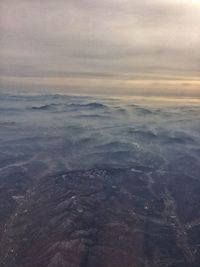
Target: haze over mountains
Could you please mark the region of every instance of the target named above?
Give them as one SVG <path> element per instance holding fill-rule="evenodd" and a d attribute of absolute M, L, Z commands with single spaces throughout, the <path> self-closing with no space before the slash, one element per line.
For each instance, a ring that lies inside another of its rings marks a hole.
<path fill-rule="evenodd" d="M 0 214 L 0 266 L 5 267 L 130 267 L 134 265 L 138 267 L 198 267 L 200 262 L 199 234 L 200 230 L 200 156 L 200 120 L 199 116 L 200 110 L 199 100 L 189 99 L 167 99 L 143 98 L 121 99 L 117 98 L 57 95 L 22 95 L 0 94 L 0 101 L 0 201 L 1 205 Z"/>

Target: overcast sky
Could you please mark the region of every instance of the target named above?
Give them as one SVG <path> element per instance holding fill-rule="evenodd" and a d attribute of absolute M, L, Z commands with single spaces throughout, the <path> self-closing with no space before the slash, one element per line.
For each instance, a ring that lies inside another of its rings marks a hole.
<path fill-rule="evenodd" d="M 141 93 L 152 94 L 176 94 L 189 95 L 200 94 L 200 0 L 78 0 L 0 0 L 0 89 L 19 89 L 33 91 L 42 91 L 47 89 L 56 90 L 61 92 L 127 94 Z"/>

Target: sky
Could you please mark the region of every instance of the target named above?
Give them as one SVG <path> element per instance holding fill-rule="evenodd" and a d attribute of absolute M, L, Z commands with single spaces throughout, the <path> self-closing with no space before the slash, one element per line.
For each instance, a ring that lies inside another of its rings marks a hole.
<path fill-rule="evenodd" d="M 130 94 L 200 96 L 200 0 L 75 0 L 0 0 L 0 90 L 12 90 L 37 91 L 50 90 L 58 92 L 75 93 L 117 94 L 122 95 Z"/>

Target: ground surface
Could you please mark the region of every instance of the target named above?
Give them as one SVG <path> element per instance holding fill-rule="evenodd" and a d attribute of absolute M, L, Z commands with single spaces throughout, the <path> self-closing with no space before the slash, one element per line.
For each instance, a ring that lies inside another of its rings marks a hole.
<path fill-rule="evenodd" d="M 148 267 L 198 267 L 200 263 L 200 181 L 191 177 L 181 176 L 175 173 L 157 173 L 152 176 L 150 171 L 146 172 L 132 169 L 94 169 L 87 171 L 79 171 L 56 173 L 51 176 L 47 175 L 34 183 L 26 177 L 23 172 L 16 168 L 14 174 L 7 171 L 1 176 L 0 199 L 1 206 L 0 223 L 0 267 L 7 267 Z"/>

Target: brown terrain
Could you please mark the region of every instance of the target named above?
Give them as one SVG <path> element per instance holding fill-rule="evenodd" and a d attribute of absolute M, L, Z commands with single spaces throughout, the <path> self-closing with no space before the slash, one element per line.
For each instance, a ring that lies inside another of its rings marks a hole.
<path fill-rule="evenodd" d="M 33 181 L 20 169 L 16 167 L 12 172 L 8 171 L 1 175 L 0 182 L 0 267 L 7 267 L 200 267 L 200 181 L 191 177 L 174 173 L 156 173 L 137 171 L 133 169 L 94 169 L 87 171 L 62 172 Z"/>

